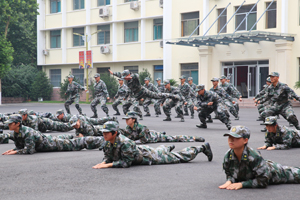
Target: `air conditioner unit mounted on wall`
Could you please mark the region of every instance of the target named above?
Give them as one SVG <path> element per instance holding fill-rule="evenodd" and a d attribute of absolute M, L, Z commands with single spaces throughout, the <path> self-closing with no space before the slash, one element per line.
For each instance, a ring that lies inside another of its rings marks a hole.
<path fill-rule="evenodd" d="M 163 0 L 159 0 L 159 7 L 162 8 L 163 8 Z"/>
<path fill-rule="evenodd" d="M 163 48 L 164 42 L 165 41 L 160 41 L 160 47 Z"/>
<path fill-rule="evenodd" d="M 101 7 L 99 10 L 99 17 L 104 18 L 104 17 L 108 17 L 109 15 L 109 9 L 106 5 L 105 7 Z"/>
<path fill-rule="evenodd" d="M 100 52 L 103 54 L 109 54 L 110 52 L 109 45 L 103 45 L 101 46 L 100 47 Z"/>
<path fill-rule="evenodd" d="M 139 10 L 139 2 L 137 1 L 132 1 L 134 2 L 130 2 L 130 8 L 134 10 Z"/>
<path fill-rule="evenodd" d="M 45 50 L 42 51 L 44 56 L 48 56 L 49 55 L 49 51 L 45 49 Z"/>

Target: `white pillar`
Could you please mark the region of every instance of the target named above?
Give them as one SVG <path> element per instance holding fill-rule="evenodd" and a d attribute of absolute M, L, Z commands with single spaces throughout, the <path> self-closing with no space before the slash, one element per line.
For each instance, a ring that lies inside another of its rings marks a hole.
<path fill-rule="evenodd" d="M 41 0 L 37 0 L 37 2 L 39 5 L 38 12 L 41 14 L 37 15 L 37 42 L 38 40 L 37 47 L 37 64 L 40 65 L 44 65 L 45 63 L 45 57 L 43 54 L 43 50 L 45 49 L 46 43 L 45 36 L 45 32 L 40 30 L 45 28 L 45 1 Z"/>
<path fill-rule="evenodd" d="M 86 4 L 85 7 L 86 5 L 86 24 L 91 24 L 90 23 L 90 21 L 91 15 L 90 17 L 91 13 L 90 15 L 91 4 L 90 0 L 85 0 Z M 86 27 L 86 33 L 84 34 L 88 35 L 88 41 L 89 41 L 90 36 L 91 37 L 90 33 L 91 35 L 90 26 L 88 25 Z M 91 44 L 90 44 L 91 42 L 88 42 L 88 47 L 89 51 L 91 48 Z"/>
<path fill-rule="evenodd" d="M 288 33 L 288 12 L 289 14 L 288 9 L 288 0 L 281 0 L 281 11 L 282 9 L 281 16 L 281 32 L 284 33 Z M 280 5 L 277 5 L 277 9 L 278 7 Z"/>
<path fill-rule="evenodd" d="M 207 15 L 209 11 L 209 0 L 203 0 L 203 4 L 202 15 L 202 19 L 204 19 Z M 202 25 L 203 29 L 202 35 L 203 34 L 208 30 L 209 26 L 209 16 L 203 23 Z M 199 34 L 201 35 L 201 30 L 199 30 Z M 201 19 L 200 21 L 202 21 Z"/>
<path fill-rule="evenodd" d="M 66 43 L 67 43 L 66 29 L 64 28 L 62 28 L 61 33 L 61 40 L 62 56 L 62 63 L 66 63 L 67 61 L 67 55 L 66 50 L 67 52 L 67 47 Z M 67 8 L 66 3 L 67 5 L 67 0 L 62 0 L 61 3 L 62 20 L 62 27 L 66 27 L 67 23 L 66 22 L 66 14 Z"/>
<path fill-rule="evenodd" d="M 211 66 L 212 52 L 212 47 L 208 46 L 202 46 L 198 48 L 200 60 L 199 58 L 199 69 L 198 82 L 202 84 L 205 84 L 205 88 L 207 89 L 210 87 L 208 87 L 210 83 L 211 74 L 209 74 L 209 66 Z"/>
<path fill-rule="evenodd" d="M 172 45 L 168 44 L 168 45 L 164 42 L 167 40 L 173 39 L 172 38 L 172 1 L 170 0 L 166 0 L 164 1 L 163 12 L 163 37 L 164 41 L 163 54 L 163 79 L 171 79 L 172 77 Z"/>
<path fill-rule="evenodd" d="M 141 19 L 141 59 L 145 59 L 145 20 L 146 19 Z M 142 18 L 145 17 L 146 7 L 146 5 L 144 4 L 146 4 L 145 0 L 141 0 L 141 16 Z"/>
<path fill-rule="evenodd" d="M 113 49 L 112 53 L 113 61 L 117 61 L 117 23 L 113 22 L 115 23 L 112 23 L 112 41 Z M 111 1 L 112 5 L 112 19 L 114 22 L 117 18 L 117 0 L 113 0 Z"/>
<path fill-rule="evenodd" d="M 293 42 L 282 40 L 278 40 L 276 41 L 275 42 L 276 51 L 275 60 L 275 67 L 271 71 L 279 72 L 280 76 L 280 81 L 288 84 L 291 82 L 289 80 L 293 79 L 292 77 L 294 76 L 295 72 L 294 70 L 290 70 L 293 63 L 292 48 Z"/>

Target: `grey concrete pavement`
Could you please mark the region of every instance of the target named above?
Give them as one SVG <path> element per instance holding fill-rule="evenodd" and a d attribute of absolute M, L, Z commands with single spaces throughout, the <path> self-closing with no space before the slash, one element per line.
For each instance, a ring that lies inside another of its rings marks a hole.
<path fill-rule="evenodd" d="M 130 199 L 293 199 L 300 195 L 299 184 L 272 185 L 265 189 L 244 189 L 237 191 L 228 191 L 217 188 L 226 181 L 222 166 L 223 156 L 228 149 L 227 138 L 222 136 L 229 130 L 218 120 L 214 120 L 214 124 L 208 124 L 208 129 L 199 129 L 194 125 L 199 124 L 199 118 L 191 119 L 185 116 L 186 122 L 181 122 L 177 119 L 173 118 L 171 122 L 163 122 L 162 119 L 166 116 L 154 117 L 154 108 L 150 106 L 152 117 L 145 117 L 141 123 L 147 125 L 151 130 L 164 131 L 171 135 L 183 134 L 204 137 L 211 145 L 214 155 L 213 162 L 208 162 L 205 154 L 199 154 L 196 159 L 188 163 L 145 166 L 135 166 L 125 169 L 91 169 L 94 165 L 101 162 L 103 158 L 103 152 L 98 150 L 84 150 L 76 152 L 58 152 L 36 153 L 32 155 L 24 155 L 0 156 L 0 177 L 1 199 Z M 259 132 L 263 127 L 256 120 L 257 116 L 257 110 L 252 108 L 242 108 L 240 112 L 240 121 L 235 121 L 232 116 L 232 125 L 247 125 L 251 131 L 249 146 L 256 148 L 264 144 L 264 133 Z M 263 157 L 285 165 L 300 167 L 300 161 L 299 156 L 300 148 L 291 150 L 261 151 Z M 62 104 L 26 103 L 22 104 L 0 105 L 0 113 L 13 112 L 23 108 L 43 112 L 56 112 L 59 108 L 64 108 Z M 156 147 L 162 144 L 172 144 L 176 146 L 175 151 L 188 146 L 199 145 L 203 143 L 155 143 L 148 146 Z M 10 144 L 0 144 L 0 153 L 15 147 L 11 140 Z M 89 105 L 81 105 L 83 112 L 91 117 L 92 113 Z M 119 117 L 120 127 L 125 127 L 125 121 L 121 119 L 122 115 Z M 287 122 L 281 117 L 278 123 L 289 126 Z M 77 114 L 75 106 L 71 104 L 71 113 Z M 98 106 L 98 116 L 104 116 L 103 111 Z M 300 108 L 295 108 L 295 112 L 300 118 Z M 109 104 L 109 112 L 111 116 L 114 112 Z M 48 132 L 47 134 L 59 135 L 59 132 Z M 174 109 L 172 116 L 175 116 Z M 74 134 L 74 130 L 69 132 Z"/>

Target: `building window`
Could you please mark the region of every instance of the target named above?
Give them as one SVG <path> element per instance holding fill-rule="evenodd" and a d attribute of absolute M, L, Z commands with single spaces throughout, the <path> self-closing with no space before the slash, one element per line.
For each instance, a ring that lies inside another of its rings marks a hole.
<path fill-rule="evenodd" d="M 124 2 L 128 2 L 137 1 L 139 0 L 124 0 Z"/>
<path fill-rule="evenodd" d="M 129 42 L 133 42 L 138 41 L 138 21 L 134 21 L 136 22 L 125 22 L 124 25 L 124 29 L 125 37 L 124 39 L 125 43 Z"/>
<path fill-rule="evenodd" d="M 132 73 L 138 73 L 138 66 L 124 66 L 124 70 L 128 70 Z"/>
<path fill-rule="evenodd" d="M 73 0 L 73 6 L 74 10 L 83 9 L 85 8 L 85 0 Z"/>
<path fill-rule="evenodd" d="M 110 0 L 98 0 L 98 6 L 101 6 L 110 5 Z"/>
<path fill-rule="evenodd" d="M 101 76 L 101 74 L 106 74 L 104 73 L 109 74 L 109 71 L 107 71 L 111 68 L 109 67 L 100 67 L 102 68 L 97 68 L 97 74 L 98 72 Z"/>
<path fill-rule="evenodd" d="M 241 31 L 250 30 L 257 20 L 257 6 L 255 6 L 255 7 L 248 16 L 238 29 L 238 31 Z M 249 5 L 245 6 L 242 6 L 238 11 L 236 15 L 235 21 L 236 21 L 235 25 L 236 29 L 238 26 L 243 20 L 246 16 L 248 12 L 252 9 L 253 5 Z M 252 29 L 255 30 L 256 30 L 256 26 Z M 237 9 L 239 7 L 236 7 L 236 11 Z"/>
<path fill-rule="evenodd" d="M 50 69 L 50 79 L 51 83 L 53 86 L 54 87 L 60 87 L 61 79 L 61 69 Z"/>
<path fill-rule="evenodd" d="M 163 82 L 163 65 L 154 65 L 154 80 L 155 82 L 157 78 L 160 78 Z"/>
<path fill-rule="evenodd" d="M 110 44 L 110 25 L 103 25 L 101 26 L 97 26 L 97 30 L 101 30 L 102 31 L 98 32 L 98 44 Z"/>
<path fill-rule="evenodd" d="M 61 0 L 50 0 L 50 13 L 56 13 L 61 12 Z"/>
<path fill-rule="evenodd" d="M 227 8 L 219 18 L 218 21 L 218 34 L 220 31 L 226 23 L 227 21 Z M 224 9 L 218 9 L 218 16 L 221 14 Z M 224 28 L 221 33 L 226 33 L 227 31 L 227 26 L 225 27 Z"/>
<path fill-rule="evenodd" d="M 79 79 L 79 84 L 84 85 L 84 69 L 72 69 L 72 74 L 78 81 Z"/>
<path fill-rule="evenodd" d="M 182 30 L 181 36 L 189 36 L 196 28 L 199 24 L 199 12 L 194 12 L 190 13 L 185 13 L 181 15 L 182 20 L 181 21 L 181 32 Z M 193 35 L 199 35 L 199 29 L 197 29 Z"/>
<path fill-rule="evenodd" d="M 160 19 L 155 19 L 153 20 L 154 26 L 153 30 L 154 30 L 153 38 L 154 40 L 158 40 L 163 38 L 163 20 L 162 18 Z"/>
<path fill-rule="evenodd" d="M 193 79 L 193 84 L 194 82 L 197 86 L 198 84 L 198 63 L 191 63 L 189 64 L 181 64 L 181 75 L 185 75 L 187 77 L 186 79 L 186 83 L 188 79 L 188 77 L 192 77 Z"/>
<path fill-rule="evenodd" d="M 61 30 L 56 30 L 54 31 L 50 31 L 50 48 L 61 48 Z"/>
<path fill-rule="evenodd" d="M 84 41 L 82 37 L 84 34 L 84 28 L 73 28 L 73 46 L 75 47 L 76 46 L 84 46 Z M 76 34 L 79 34 L 81 34 L 79 35 Z M 74 33 L 76 33 L 75 35 Z M 81 36 L 79 36 L 81 35 L 83 35 Z"/>
<path fill-rule="evenodd" d="M 276 19 L 277 3 L 278 2 L 274 1 L 266 13 L 266 28 L 276 28 L 276 21 L 277 21 Z M 269 6 L 271 2 L 267 2 L 269 3 L 266 3 L 266 7 L 268 7 Z"/>

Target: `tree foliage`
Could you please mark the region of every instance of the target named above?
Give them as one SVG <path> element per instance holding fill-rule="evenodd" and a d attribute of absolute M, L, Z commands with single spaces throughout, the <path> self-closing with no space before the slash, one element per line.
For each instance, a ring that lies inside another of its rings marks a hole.
<path fill-rule="evenodd" d="M 152 82 L 151 75 L 149 71 L 147 69 L 143 68 L 143 71 L 139 73 L 139 79 L 141 84 L 143 85 L 144 84 L 144 80 L 147 76 L 150 80 L 150 82 Z"/>
<path fill-rule="evenodd" d="M 37 101 L 39 97 L 41 97 L 45 100 L 50 100 L 53 89 L 52 84 L 51 86 L 50 80 L 47 76 L 45 72 L 41 71 L 39 71 L 35 77 L 32 85 L 31 86 L 30 96 L 31 100 L 33 100 Z"/>
<path fill-rule="evenodd" d="M 3 35 L 0 35 L 0 79 L 1 79 L 7 74 L 10 69 L 11 65 L 13 61 L 13 54 L 14 50 L 10 42 L 5 39 Z"/>

